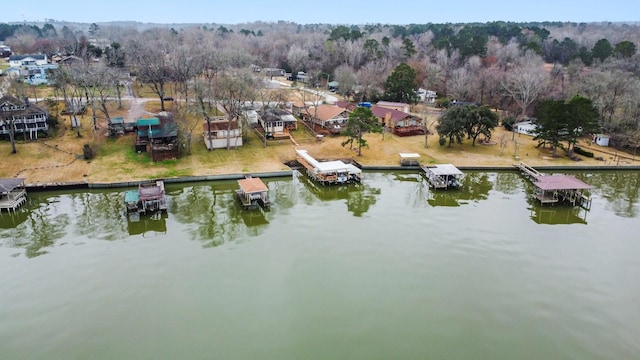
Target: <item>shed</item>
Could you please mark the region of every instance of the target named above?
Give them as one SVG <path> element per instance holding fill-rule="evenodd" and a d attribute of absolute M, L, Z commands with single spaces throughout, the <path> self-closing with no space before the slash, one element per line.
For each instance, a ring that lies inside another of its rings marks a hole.
<path fill-rule="evenodd" d="M 124 122 L 124 118 L 120 116 L 121 117 L 113 117 L 109 119 L 108 124 L 108 129 L 109 133 L 111 136 L 124 134 L 125 130 Z"/>
<path fill-rule="evenodd" d="M 420 161 L 420 155 L 417 153 L 400 153 L 400 162 L 402 166 L 418 166 Z"/>
<path fill-rule="evenodd" d="M 600 146 L 608 147 L 609 145 L 609 141 L 610 137 L 608 135 L 600 134 L 595 134 L 593 139 L 594 143 Z"/>

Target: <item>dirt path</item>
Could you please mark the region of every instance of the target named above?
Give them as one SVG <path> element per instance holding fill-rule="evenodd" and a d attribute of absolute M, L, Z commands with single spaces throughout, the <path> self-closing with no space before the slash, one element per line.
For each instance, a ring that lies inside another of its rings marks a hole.
<path fill-rule="evenodd" d="M 33 170 L 43 170 L 61 168 L 68 166 L 74 163 L 78 159 L 77 155 L 71 152 L 61 149 L 59 149 L 57 145 L 51 145 L 43 141 L 39 144 L 46 147 L 51 150 L 66 154 L 71 156 L 71 160 L 68 162 L 60 164 L 48 165 L 29 168 L 24 168 L 16 173 L 15 177 L 19 177 L 22 173 Z"/>
<path fill-rule="evenodd" d="M 131 98 L 125 99 L 130 102 L 130 106 L 125 119 L 125 122 L 135 122 L 139 118 L 145 115 L 157 115 L 152 113 L 145 111 L 145 103 L 154 99 L 142 98 Z"/>

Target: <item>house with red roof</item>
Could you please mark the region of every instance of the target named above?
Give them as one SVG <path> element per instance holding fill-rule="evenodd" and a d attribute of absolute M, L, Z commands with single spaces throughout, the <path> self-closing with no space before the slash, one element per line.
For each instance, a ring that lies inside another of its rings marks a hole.
<path fill-rule="evenodd" d="M 412 114 L 402 111 L 386 107 L 376 105 L 371 108 L 373 113 L 385 127 L 389 128 L 395 134 L 399 136 L 404 136 L 423 135 L 425 132 L 422 118 Z"/>

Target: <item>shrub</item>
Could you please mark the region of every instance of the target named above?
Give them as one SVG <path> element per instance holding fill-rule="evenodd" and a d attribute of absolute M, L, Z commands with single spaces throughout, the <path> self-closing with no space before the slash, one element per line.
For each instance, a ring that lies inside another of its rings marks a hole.
<path fill-rule="evenodd" d="M 95 155 L 95 151 L 91 145 L 89 144 L 85 144 L 83 148 L 83 155 L 85 160 L 88 160 L 92 159 Z"/>
<path fill-rule="evenodd" d="M 449 107 L 451 102 L 449 98 L 444 97 L 442 98 L 438 98 L 436 101 L 436 107 L 441 108 L 447 108 Z"/>
<path fill-rule="evenodd" d="M 582 148 L 575 146 L 574 147 L 573 151 L 578 154 L 588 157 L 594 157 L 594 153 L 582 149 Z"/>
<path fill-rule="evenodd" d="M 50 128 L 55 128 L 59 126 L 59 120 L 57 116 L 50 115 L 47 119 L 47 122 Z"/>
<path fill-rule="evenodd" d="M 507 117 L 503 119 L 502 120 L 502 124 L 505 129 L 509 131 L 513 131 L 513 125 L 515 124 L 516 120 L 516 118 L 512 117 Z"/>

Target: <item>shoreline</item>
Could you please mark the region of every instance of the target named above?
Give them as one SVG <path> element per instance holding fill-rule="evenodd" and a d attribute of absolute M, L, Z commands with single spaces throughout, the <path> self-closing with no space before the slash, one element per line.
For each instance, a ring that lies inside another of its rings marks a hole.
<path fill-rule="evenodd" d="M 36 192 L 53 190 L 72 189 L 112 189 L 134 187 L 147 180 L 142 180 L 138 181 L 131 181 L 107 183 L 95 183 L 80 181 L 61 182 L 49 183 L 29 183 L 25 184 L 25 190 Z M 266 172 L 244 173 L 236 173 L 212 175 L 192 176 L 157 179 L 162 180 L 166 183 L 184 183 L 214 181 L 229 180 L 238 180 L 248 176 L 264 178 L 291 177 L 297 169 L 293 168 L 290 170 Z M 609 171 L 613 170 L 618 171 L 640 171 L 640 165 L 623 166 L 613 165 L 575 165 L 571 166 L 553 165 L 534 166 L 537 170 L 548 171 Z M 421 166 L 381 165 L 362 165 L 353 160 L 356 165 L 364 171 L 421 171 Z M 510 166 L 455 166 L 462 171 L 518 171 L 514 164 Z"/>

